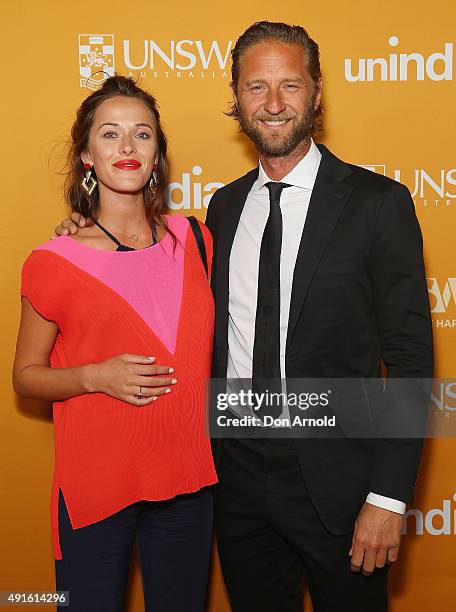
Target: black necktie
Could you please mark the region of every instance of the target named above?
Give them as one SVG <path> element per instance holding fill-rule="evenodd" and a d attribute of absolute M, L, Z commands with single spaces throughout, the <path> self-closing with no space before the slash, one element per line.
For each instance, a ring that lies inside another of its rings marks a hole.
<path fill-rule="evenodd" d="M 254 411 L 259 416 L 269 415 L 275 418 L 282 413 L 282 404 L 280 400 L 281 388 L 280 353 L 280 262 L 282 239 L 282 218 L 280 206 L 280 197 L 283 189 L 291 185 L 278 182 L 270 182 L 265 184 L 269 191 L 270 209 L 269 214 L 262 238 L 259 263 L 257 304 L 253 356 L 252 379 L 252 389 L 254 393 L 267 393 L 260 408 Z"/>

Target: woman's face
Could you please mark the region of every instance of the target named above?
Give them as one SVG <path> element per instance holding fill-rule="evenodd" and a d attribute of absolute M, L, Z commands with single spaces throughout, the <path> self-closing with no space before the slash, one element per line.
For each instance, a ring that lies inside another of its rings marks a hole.
<path fill-rule="evenodd" d="M 93 164 L 101 191 L 105 188 L 120 193 L 138 193 L 149 182 L 154 166 L 158 158 L 158 150 L 155 124 L 151 113 L 147 106 L 139 99 L 123 96 L 117 96 L 101 102 L 96 111 L 92 127 L 89 134 L 89 150 L 81 155 L 82 163 Z"/>

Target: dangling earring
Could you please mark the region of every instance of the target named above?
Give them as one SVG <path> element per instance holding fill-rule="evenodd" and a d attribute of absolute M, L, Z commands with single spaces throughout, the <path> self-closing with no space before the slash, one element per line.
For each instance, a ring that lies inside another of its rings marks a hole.
<path fill-rule="evenodd" d="M 89 163 L 85 163 L 84 166 L 85 172 L 85 176 L 82 181 L 82 186 L 88 196 L 91 196 L 97 186 L 97 182 L 92 175 L 92 171 L 93 165 L 92 167 Z"/>
<path fill-rule="evenodd" d="M 153 170 L 152 175 L 149 182 L 149 188 L 150 188 L 152 192 L 155 192 L 158 180 L 158 171 L 159 167 L 157 163 L 153 166 Z"/>

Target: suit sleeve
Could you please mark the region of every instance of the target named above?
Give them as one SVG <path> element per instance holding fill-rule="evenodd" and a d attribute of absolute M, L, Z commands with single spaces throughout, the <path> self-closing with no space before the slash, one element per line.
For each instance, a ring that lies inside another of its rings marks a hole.
<path fill-rule="evenodd" d="M 386 436 L 378 438 L 369 489 L 377 494 L 406 502 L 411 502 L 419 464 L 428 409 L 428 398 L 426 390 L 433 375 L 433 352 L 432 327 L 423 257 L 423 242 L 412 199 L 406 187 L 395 182 L 389 189 L 377 213 L 373 241 L 370 270 L 374 297 L 375 311 L 383 361 L 387 371 L 386 385 L 378 420 L 378 433 L 388 432 Z M 399 432 L 405 432 L 403 438 Z"/>

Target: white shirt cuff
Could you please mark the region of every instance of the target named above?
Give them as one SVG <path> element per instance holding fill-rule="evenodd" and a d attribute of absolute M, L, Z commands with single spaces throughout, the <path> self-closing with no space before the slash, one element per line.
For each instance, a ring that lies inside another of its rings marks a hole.
<path fill-rule="evenodd" d="M 371 504 L 403 515 L 406 509 L 406 504 L 402 501 L 387 497 L 377 494 L 371 492 L 367 495 L 366 502 Z"/>

